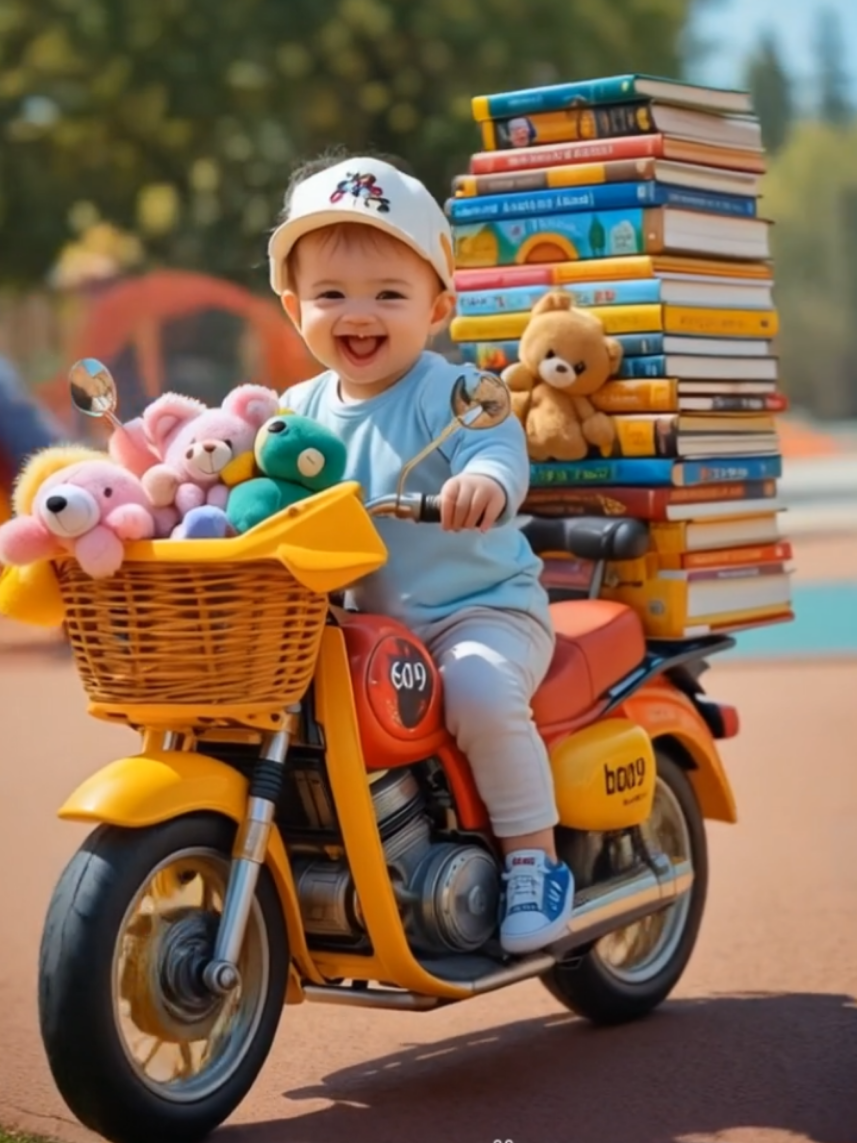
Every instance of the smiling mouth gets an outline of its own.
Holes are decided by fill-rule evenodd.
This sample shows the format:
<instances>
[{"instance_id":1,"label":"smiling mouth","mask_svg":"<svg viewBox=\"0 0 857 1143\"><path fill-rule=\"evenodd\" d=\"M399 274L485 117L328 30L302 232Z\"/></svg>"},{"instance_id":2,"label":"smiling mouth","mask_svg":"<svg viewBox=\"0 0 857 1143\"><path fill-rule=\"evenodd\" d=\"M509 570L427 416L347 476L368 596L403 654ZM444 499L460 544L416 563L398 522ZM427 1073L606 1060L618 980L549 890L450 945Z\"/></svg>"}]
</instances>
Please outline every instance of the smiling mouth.
<instances>
[{"instance_id":1,"label":"smiling mouth","mask_svg":"<svg viewBox=\"0 0 857 1143\"><path fill-rule=\"evenodd\" d=\"M339 336L337 340L346 358L353 363L363 364L371 362L377 355L387 340L384 336L351 336Z\"/></svg>"}]
</instances>

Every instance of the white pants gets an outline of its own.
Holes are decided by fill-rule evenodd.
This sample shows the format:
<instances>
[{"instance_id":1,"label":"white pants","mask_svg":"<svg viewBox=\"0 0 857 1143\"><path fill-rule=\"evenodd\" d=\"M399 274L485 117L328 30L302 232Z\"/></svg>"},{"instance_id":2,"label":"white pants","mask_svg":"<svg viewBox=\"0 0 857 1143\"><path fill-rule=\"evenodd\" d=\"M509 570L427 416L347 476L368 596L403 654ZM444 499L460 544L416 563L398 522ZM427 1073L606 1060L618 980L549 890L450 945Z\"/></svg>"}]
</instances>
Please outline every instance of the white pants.
<instances>
[{"instance_id":1,"label":"white pants","mask_svg":"<svg viewBox=\"0 0 857 1143\"><path fill-rule=\"evenodd\" d=\"M449 618L418 630L443 677L446 725L470 763L478 791L490 816L495 835L500 838L515 837L553 827L558 821L552 775L546 749L532 720L531 699L547 672L554 652L555 637L527 613L479 607L462 611Z\"/></svg>"}]
</instances>

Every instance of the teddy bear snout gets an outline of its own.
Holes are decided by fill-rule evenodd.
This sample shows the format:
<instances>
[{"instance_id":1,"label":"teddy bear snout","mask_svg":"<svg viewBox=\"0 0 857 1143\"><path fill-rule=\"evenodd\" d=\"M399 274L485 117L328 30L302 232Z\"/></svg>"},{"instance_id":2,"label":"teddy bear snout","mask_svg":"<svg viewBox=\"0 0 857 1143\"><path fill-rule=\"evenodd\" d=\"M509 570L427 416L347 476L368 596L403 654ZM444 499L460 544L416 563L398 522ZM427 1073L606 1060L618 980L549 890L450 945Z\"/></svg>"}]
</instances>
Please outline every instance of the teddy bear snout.
<instances>
[{"instance_id":1,"label":"teddy bear snout","mask_svg":"<svg viewBox=\"0 0 857 1143\"><path fill-rule=\"evenodd\" d=\"M233 449L223 440L203 440L192 445L185 453L188 468L203 477L209 477L217 475L233 458Z\"/></svg>"},{"instance_id":2,"label":"teddy bear snout","mask_svg":"<svg viewBox=\"0 0 857 1143\"><path fill-rule=\"evenodd\" d=\"M100 521L100 509L95 499L87 490L71 485L64 485L54 489L44 502L43 520L46 527L57 536L68 538L77 537L89 531Z\"/></svg>"},{"instance_id":3,"label":"teddy bear snout","mask_svg":"<svg viewBox=\"0 0 857 1143\"><path fill-rule=\"evenodd\" d=\"M553 357L542 361L538 370L540 378L547 384L560 389L565 388L572 384L575 379L575 373L571 365L559 357Z\"/></svg>"}]
</instances>

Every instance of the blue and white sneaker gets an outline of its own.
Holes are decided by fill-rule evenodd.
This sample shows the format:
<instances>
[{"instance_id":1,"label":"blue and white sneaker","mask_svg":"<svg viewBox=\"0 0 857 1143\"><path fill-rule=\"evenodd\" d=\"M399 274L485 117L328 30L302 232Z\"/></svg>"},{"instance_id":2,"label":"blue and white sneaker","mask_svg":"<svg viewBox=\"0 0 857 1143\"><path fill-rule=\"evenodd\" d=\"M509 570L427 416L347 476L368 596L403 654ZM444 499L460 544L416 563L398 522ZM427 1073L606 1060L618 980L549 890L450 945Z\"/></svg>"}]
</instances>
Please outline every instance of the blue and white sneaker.
<instances>
[{"instance_id":1,"label":"blue and white sneaker","mask_svg":"<svg viewBox=\"0 0 857 1143\"><path fill-rule=\"evenodd\" d=\"M544 852L539 850L520 850L506 856L506 869L503 873L504 891L501 901L500 942L504 951L517 955L539 950L557 940L565 933L572 914L574 899L574 879L571 871L563 862L551 863Z\"/></svg>"}]
</instances>

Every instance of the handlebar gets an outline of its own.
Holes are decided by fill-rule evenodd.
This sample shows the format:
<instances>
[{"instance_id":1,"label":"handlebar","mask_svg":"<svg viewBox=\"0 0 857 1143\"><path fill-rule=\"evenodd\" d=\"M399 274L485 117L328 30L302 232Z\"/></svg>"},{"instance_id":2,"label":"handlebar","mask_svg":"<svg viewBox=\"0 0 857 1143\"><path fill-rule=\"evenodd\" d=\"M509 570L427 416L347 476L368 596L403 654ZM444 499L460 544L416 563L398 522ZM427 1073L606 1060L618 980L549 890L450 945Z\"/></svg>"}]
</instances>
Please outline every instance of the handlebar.
<instances>
[{"instance_id":1,"label":"handlebar","mask_svg":"<svg viewBox=\"0 0 857 1143\"><path fill-rule=\"evenodd\" d=\"M413 493L407 493L398 498L395 494L381 497L367 504L366 509L370 516L393 516L400 519L407 519L421 523L440 523L441 519L440 495Z\"/></svg>"}]
</instances>

